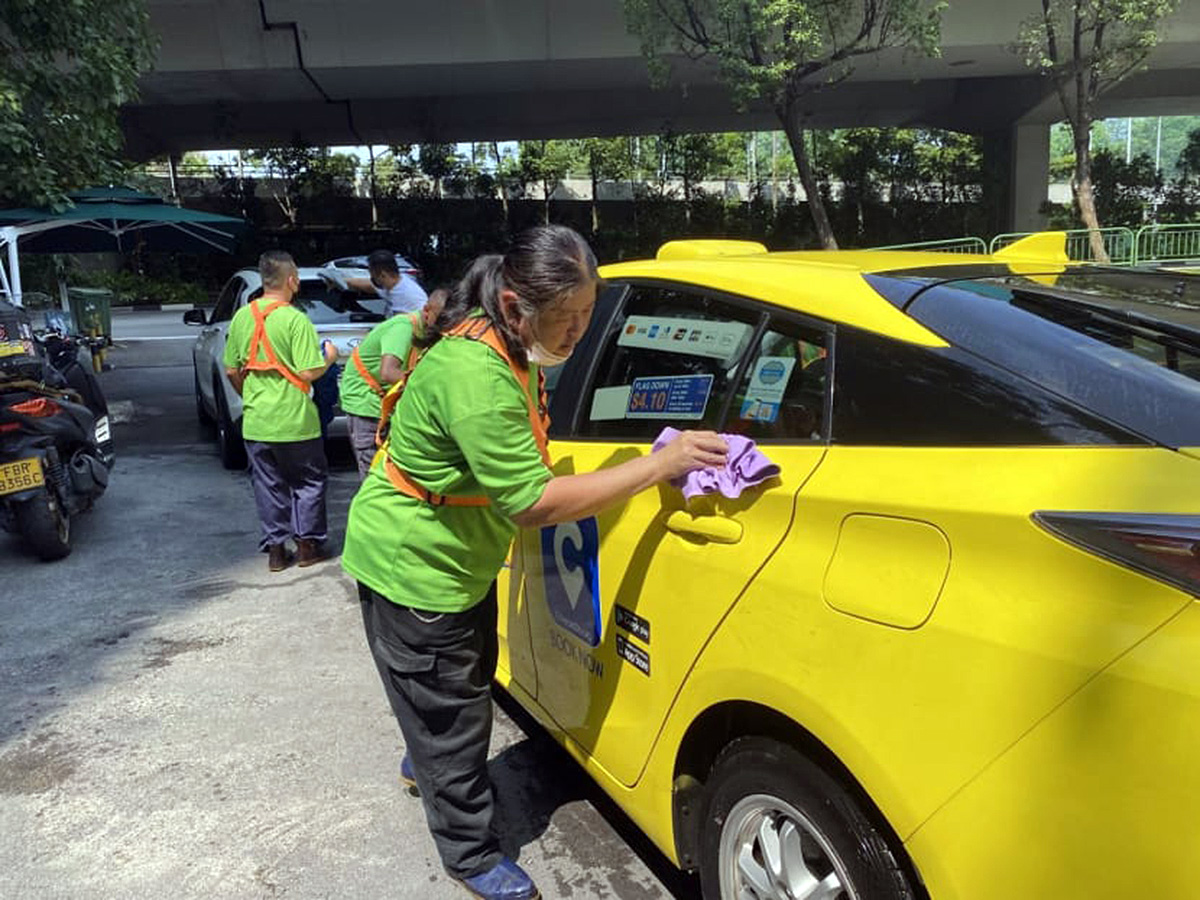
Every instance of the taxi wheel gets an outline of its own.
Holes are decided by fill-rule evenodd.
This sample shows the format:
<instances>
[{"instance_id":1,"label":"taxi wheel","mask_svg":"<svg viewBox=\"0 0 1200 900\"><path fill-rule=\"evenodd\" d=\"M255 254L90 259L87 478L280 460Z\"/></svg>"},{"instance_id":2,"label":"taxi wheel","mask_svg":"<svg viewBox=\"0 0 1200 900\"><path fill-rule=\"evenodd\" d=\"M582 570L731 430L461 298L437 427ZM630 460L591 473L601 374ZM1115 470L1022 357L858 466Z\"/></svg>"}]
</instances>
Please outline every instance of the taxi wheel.
<instances>
[{"instance_id":1,"label":"taxi wheel","mask_svg":"<svg viewBox=\"0 0 1200 900\"><path fill-rule=\"evenodd\" d=\"M735 740L720 753L709 780L701 845L701 882L704 900L912 900L916 897L907 875L884 837L866 816L858 802L828 774L790 746L771 739L752 737Z\"/></svg>"}]
</instances>

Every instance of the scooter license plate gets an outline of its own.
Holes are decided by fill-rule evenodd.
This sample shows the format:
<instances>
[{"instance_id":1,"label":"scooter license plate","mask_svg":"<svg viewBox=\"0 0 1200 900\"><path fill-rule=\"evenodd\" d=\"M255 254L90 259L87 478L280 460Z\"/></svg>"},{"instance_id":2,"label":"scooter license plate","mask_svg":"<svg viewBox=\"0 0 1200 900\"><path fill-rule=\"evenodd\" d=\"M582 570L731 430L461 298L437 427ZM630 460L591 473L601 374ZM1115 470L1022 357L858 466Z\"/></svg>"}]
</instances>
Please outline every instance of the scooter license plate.
<instances>
[{"instance_id":1,"label":"scooter license plate","mask_svg":"<svg viewBox=\"0 0 1200 900\"><path fill-rule=\"evenodd\" d=\"M0 464L0 496L37 487L44 485L44 478L39 460L35 458L28 458L9 463Z\"/></svg>"}]
</instances>

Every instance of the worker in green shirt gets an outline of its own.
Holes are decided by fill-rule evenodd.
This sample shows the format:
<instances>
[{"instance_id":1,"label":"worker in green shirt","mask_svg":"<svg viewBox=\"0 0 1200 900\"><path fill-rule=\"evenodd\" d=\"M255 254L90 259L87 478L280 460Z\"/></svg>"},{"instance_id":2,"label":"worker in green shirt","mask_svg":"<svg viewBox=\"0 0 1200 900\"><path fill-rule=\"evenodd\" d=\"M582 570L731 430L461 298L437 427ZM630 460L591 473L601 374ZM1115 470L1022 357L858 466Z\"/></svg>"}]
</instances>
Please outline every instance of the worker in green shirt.
<instances>
[{"instance_id":1,"label":"worker in green shirt","mask_svg":"<svg viewBox=\"0 0 1200 900\"><path fill-rule=\"evenodd\" d=\"M388 387L400 379L404 371L414 365L416 355L424 344L423 338L427 329L432 326L443 306L448 293L444 288L432 292L421 311L392 317L375 326L354 350L350 362L343 370L339 384L340 405L347 418L348 436L361 478L365 478L376 451L376 431L381 412L381 401Z\"/></svg>"},{"instance_id":2,"label":"worker in green shirt","mask_svg":"<svg viewBox=\"0 0 1200 900\"><path fill-rule=\"evenodd\" d=\"M308 566L324 558L323 543L327 537L326 502L327 466L317 408L311 398L311 386L337 359L337 349L327 340L322 351L313 322L291 302L301 286L297 267L288 252L267 250L258 260L263 286L262 296L236 312L229 325L223 359L231 385L243 398L242 431L249 460L256 505L262 529L260 548L268 552L268 568L273 572L286 568L293 559L286 542L295 537L298 565Z\"/></svg>"},{"instance_id":3,"label":"worker in green shirt","mask_svg":"<svg viewBox=\"0 0 1200 900\"><path fill-rule=\"evenodd\" d=\"M452 293L430 336L434 341L408 379L394 412L402 427L396 427L351 504L342 565L358 582L367 639L407 747L400 774L418 787L445 871L484 900L532 900L540 895L528 874L502 853L492 829L493 793L486 766L492 717L489 688L497 661L497 606L494 581L518 527L535 527L583 519L654 485L702 467L724 465L727 446L715 432L685 432L658 452L592 473L556 476L550 471L540 367L564 363L588 327L599 281L593 252L575 231L561 226L542 226L519 235L507 254L479 257Z\"/></svg>"}]
</instances>

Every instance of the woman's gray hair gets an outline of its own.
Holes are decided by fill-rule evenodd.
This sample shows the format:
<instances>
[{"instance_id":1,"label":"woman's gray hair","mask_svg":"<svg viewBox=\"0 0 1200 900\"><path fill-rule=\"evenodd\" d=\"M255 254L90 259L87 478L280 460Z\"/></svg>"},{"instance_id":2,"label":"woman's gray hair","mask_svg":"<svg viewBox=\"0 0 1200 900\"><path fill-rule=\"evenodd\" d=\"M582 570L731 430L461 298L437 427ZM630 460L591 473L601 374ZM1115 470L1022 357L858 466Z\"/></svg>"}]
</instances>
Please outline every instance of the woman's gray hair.
<instances>
[{"instance_id":1,"label":"woman's gray hair","mask_svg":"<svg viewBox=\"0 0 1200 900\"><path fill-rule=\"evenodd\" d=\"M543 309L562 301L585 284L599 282L595 255L583 237L567 226L549 225L532 228L520 233L504 255L488 255L477 258L453 290L434 327L437 334L445 333L464 319L473 309L482 308L504 340L514 358L523 363L527 362L523 343L504 318L500 305L500 293L507 288L516 294L522 316L534 317Z\"/></svg>"}]
</instances>

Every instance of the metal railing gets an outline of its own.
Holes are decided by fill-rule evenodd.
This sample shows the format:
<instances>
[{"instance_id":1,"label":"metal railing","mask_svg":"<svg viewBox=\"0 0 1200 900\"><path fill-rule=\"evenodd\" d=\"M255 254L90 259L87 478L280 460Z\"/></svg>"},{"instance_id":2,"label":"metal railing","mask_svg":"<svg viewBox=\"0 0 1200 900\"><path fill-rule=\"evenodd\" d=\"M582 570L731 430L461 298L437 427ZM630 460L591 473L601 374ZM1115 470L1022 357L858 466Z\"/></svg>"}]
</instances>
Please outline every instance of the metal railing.
<instances>
[{"instance_id":1,"label":"metal railing","mask_svg":"<svg viewBox=\"0 0 1200 900\"><path fill-rule=\"evenodd\" d=\"M970 254L988 254L988 247L985 241L980 237L967 236L967 237L881 246L870 248L876 250L913 250Z\"/></svg>"},{"instance_id":2,"label":"metal railing","mask_svg":"<svg viewBox=\"0 0 1200 900\"><path fill-rule=\"evenodd\" d=\"M1110 263L1114 265L1135 265L1137 261L1137 237L1131 229L1123 227L1099 228ZM1093 262L1097 261L1092 250L1088 229L1066 230L1066 252L1069 259L1076 261ZM989 244L989 253L993 253L1037 232L999 234L994 237Z\"/></svg>"},{"instance_id":3,"label":"metal railing","mask_svg":"<svg viewBox=\"0 0 1200 900\"><path fill-rule=\"evenodd\" d=\"M1140 228L1137 233L1136 244L1136 263L1176 263L1200 260L1200 223L1185 224L1150 225Z\"/></svg>"}]
</instances>

